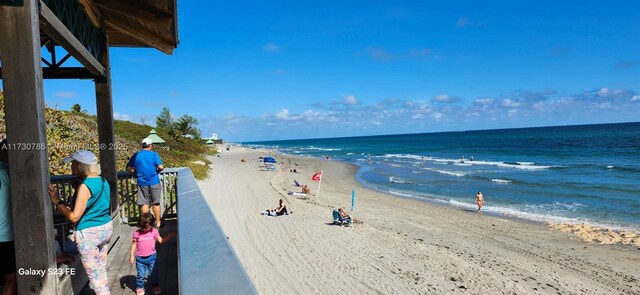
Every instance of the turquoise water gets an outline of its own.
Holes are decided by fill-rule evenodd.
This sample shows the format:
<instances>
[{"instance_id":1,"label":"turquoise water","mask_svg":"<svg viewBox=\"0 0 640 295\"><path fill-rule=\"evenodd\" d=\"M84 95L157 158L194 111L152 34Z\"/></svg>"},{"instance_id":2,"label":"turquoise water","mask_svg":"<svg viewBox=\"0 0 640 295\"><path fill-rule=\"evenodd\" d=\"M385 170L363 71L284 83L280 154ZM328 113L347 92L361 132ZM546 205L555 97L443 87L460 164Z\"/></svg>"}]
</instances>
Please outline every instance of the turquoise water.
<instances>
[{"instance_id":1,"label":"turquoise water","mask_svg":"<svg viewBox=\"0 0 640 295\"><path fill-rule=\"evenodd\" d=\"M617 228L640 229L640 123L609 124L453 132L340 138L275 141L244 143L250 146L278 148L281 153L319 158L329 156L334 160L360 165L356 178L365 186L395 195L422 199L470 209L475 208L475 193L481 190L485 197L485 211L538 221L583 222Z\"/></svg>"}]
</instances>

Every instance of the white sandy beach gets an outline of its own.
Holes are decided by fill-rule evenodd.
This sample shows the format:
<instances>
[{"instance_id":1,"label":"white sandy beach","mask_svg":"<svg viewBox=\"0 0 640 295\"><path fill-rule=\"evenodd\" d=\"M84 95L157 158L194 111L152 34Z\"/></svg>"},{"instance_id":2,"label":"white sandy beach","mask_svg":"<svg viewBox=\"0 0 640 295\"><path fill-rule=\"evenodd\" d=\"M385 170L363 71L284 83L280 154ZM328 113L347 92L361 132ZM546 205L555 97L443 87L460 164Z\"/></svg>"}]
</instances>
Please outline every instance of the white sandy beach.
<instances>
[{"instance_id":1,"label":"white sandy beach","mask_svg":"<svg viewBox=\"0 0 640 295\"><path fill-rule=\"evenodd\" d=\"M329 161L277 155L279 162L277 172L265 171L257 161L258 157L269 155L258 150L235 148L223 153L221 158L211 158L213 168L211 178L199 183L208 203L229 239L232 246L260 294L444 294L455 293L478 294L640 294L640 251L636 246L606 245L585 242L573 234L549 229L546 225L504 218L397 197L362 188L354 178L355 166ZM352 188L358 193L355 216L365 223L347 227L330 225L332 208L350 206ZM293 180L309 185L315 195L318 183L310 180L312 173L324 170L319 202L313 197L306 200L287 195L287 191L299 191ZM282 197L293 214L286 216L270 217L259 215L264 209L276 207ZM288 172L294 168L302 173Z\"/></svg>"}]
</instances>

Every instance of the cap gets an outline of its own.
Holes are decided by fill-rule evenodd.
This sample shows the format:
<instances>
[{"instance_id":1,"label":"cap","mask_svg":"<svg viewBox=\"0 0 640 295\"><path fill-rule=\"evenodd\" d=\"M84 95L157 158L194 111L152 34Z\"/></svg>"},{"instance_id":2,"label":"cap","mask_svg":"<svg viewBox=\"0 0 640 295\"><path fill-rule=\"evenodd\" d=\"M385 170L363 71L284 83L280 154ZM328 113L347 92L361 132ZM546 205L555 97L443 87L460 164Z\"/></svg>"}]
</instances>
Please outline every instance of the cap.
<instances>
[{"instance_id":1,"label":"cap","mask_svg":"<svg viewBox=\"0 0 640 295\"><path fill-rule=\"evenodd\" d=\"M80 150L75 151L72 155L63 159L63 162L66 163L70 162L74 160L75 160L81 163L89 165L94 163L97 159L95 155L91 152L87 150L80 149Z\"/></svg>"},{"instance_id":2,"label":"cap","mask_svg":"<svg viewBox=\"0 0 640 295\"><path fill-rule=\"evenodd\" d=\"M142 145L142 147L147 147L152 144L153 144L152 140L149 138L144 138L141 143Z\"/></svg>"}]
</instances>

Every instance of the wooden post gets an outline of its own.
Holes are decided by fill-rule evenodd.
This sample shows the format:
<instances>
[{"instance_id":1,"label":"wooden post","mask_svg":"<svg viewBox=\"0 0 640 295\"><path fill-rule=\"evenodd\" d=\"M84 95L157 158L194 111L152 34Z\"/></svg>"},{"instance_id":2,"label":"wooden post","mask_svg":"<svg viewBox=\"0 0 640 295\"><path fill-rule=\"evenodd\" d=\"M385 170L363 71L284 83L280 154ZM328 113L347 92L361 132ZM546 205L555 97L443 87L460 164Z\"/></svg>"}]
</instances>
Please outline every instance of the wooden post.
<instances>
[{"instance_id":1,"label":"wooden post","mask_svg":"<svg viewBox=\"0 0 640 295\"><path fill-rule=\"evenodd\" d=\"M110 61L108 43L108 36L105 36L105 41L103 45L103 52L100 61L105 68L105 77L95 79L96 97L98 134L100 145L100 162L102 170L102 175L109 183L111 191L111 212L112 216L118 213L117 169L116 164L116 149L114 133L112 94L111 84Z\"/></svg>"},{"instance_id":2,"label":"wooden post","mask_svg":"<svg viewBox=\"0 0 640 295\"><path fill-rule=\"evenodd\" d=\"M2 60L7 132L10 149L9 158L14 235L16 255L18 294L55 294L58 283L58 277L46 270L56 267L53 228L52 207L47 191L47 186L50 181L48 159L46 144L46 127L44 113L44 102L41 60L38 0L24 0L24 5L14 7L0 6L0 51ZM20 270L45 272L43 276L20 274Z\"/></svg>"}]
</instances>

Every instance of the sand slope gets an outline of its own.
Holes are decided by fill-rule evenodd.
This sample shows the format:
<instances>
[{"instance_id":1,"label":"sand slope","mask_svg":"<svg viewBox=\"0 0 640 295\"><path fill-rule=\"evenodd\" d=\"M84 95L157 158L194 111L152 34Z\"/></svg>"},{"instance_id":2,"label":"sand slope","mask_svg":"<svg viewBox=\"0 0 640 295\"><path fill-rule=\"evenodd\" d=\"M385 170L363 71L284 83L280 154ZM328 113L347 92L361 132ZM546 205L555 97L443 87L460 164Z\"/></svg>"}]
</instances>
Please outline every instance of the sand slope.
<instances>
[{"instance_id":1,"label":"sand slope","mask_svg":"<svg viewBox=\"0 0 640 295\"><path fill-rule=\"evenodd\" d=\"M640 251L636 247L585 243L569 233L549 230L546 226L435 205L408 199L394 197L360 187L353 177L356 167L329 161L279 156L278 172L264 171L255 160L267 153L256 150L236 148L222 154L222 158L211 158L214 166L211 178L198 184L258 291L262 294L439 294L458 293L481 294L640 294ZM332 208L349 207L352 188L357 190L356 217L363 219L365 223L347 227L330 225ZM319 202L314 197L304 200L285 194L290 190L300 190L293 185L293 179L309 185L314 195L318 184L310 180L311 174L324 168L324 175ZM294 215L268 218L259 214L263 209L275 207L282 197ZM288 171L294 168L303 173L297 174Z\"/></svg>"}]
</instances>

